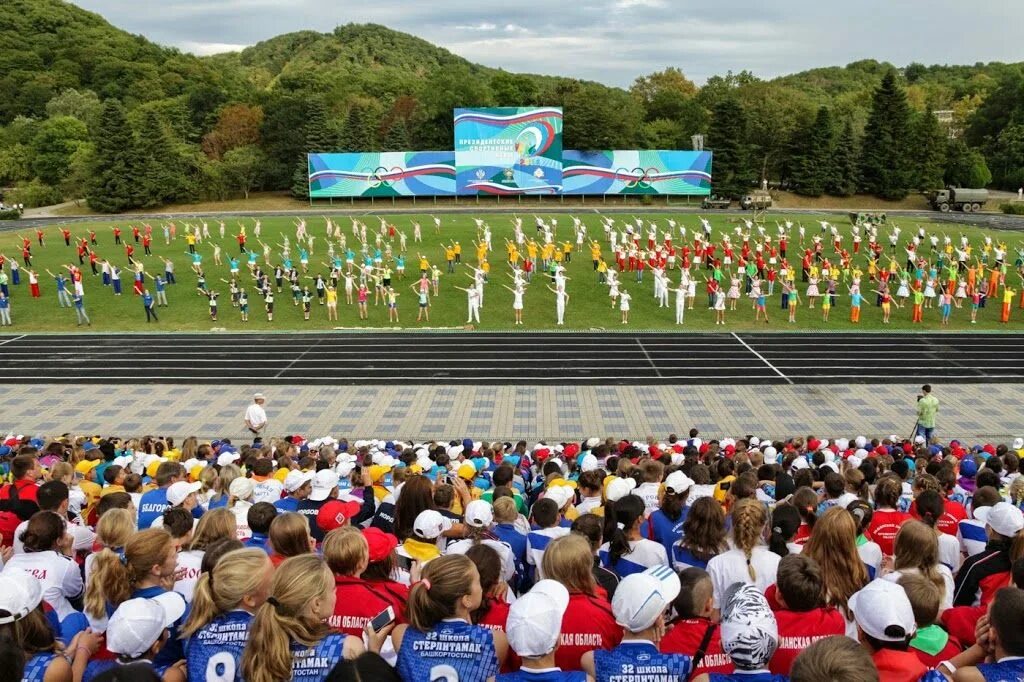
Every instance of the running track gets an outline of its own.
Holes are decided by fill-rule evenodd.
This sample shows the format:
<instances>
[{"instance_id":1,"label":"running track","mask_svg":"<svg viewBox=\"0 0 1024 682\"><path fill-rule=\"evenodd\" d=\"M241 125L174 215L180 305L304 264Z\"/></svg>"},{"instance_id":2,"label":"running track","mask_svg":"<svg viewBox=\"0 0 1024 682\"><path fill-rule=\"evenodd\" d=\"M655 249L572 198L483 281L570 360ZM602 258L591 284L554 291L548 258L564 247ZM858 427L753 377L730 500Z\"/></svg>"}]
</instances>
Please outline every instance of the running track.
<instances>
[{"instance_id":1,"label":"running track","mask_svg":"<svg viewBox=\"0 0 1024 682\"><path fill-rule=\"evenodd\" d=\"M0 336L0 383L141 383L357 385L462 384L715 384L733 382L769 384L952 382L1024 382L1024 334L917 334L709 333L705 334L627 333L426 333L406 334L337 332L313 334L38 335Z\"/></svg>"}]
</instances>

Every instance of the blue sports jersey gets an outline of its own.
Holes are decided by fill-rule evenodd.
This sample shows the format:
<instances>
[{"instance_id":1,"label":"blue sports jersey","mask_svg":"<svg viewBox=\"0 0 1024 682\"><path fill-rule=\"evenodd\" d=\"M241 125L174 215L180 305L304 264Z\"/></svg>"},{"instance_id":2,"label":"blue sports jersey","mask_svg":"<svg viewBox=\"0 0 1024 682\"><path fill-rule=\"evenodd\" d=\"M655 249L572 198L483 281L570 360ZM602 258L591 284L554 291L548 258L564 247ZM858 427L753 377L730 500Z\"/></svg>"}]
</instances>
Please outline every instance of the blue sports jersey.
<instances>
[{"instance_id":1,"label":"blue sports jersey","mask_svg":"<svg viewBox=\"0 0 1024 682\"><path fill-rule=\"evenodd\" d=\"M688 678L692 667L691 657L680 654L662 654L653 643L646 641L625 641L610 651L598 649L593 652L596 677L596 682L674 682Z\"/></svg>"},{"instance_id":2,"label":"blue sports jersey","mask_svg":"<svg viewBox=\"0 0 1024 682\"><path fill-rule=\"evenodd\" d=\"M185 654L187 665L188 679L194 682L237 682L241 680L241 658L248 637L253 615L245 611L236 610L218 616L191 636L185 641Z\"/></svg>"},{"instance_id":3,"label":"blue sports jersey","mask_svg":"<svg viewBox=\"0 0 1024 682\"><path fill-rule=\"evenodd\" d=\"M293 642L291 648L293 657L292 670L292 682L319 682L325 679L330 672L343 657L343 649L346 636L341 634L329 634L313 647L309 648L299 643Z\"/></svg>"},{"instance_id":4,"label":"blue sports jersey","mask_svg":"<svg viewBox=\"0 0 1024 682\"><path fill-rule=\"evenodd\" d=\"M681 571L691 567L700 568L706 570L708 562L700 559L695 556L686 548L678 544L672 546L671 558L673 567L678 571Z\"/></svg>"},{"instance_id":5,"label":"blue sports jersey","mask_svg":"<svg viewBox=\"0 0 1024 682\"><path fill-rule=\"evenodd\" d=\"M438 623L432 631L425 633L411 627L406 629L397 658L397 669L403 680L457 680L461 682L482 682L497 675L499 668L492 631L481 626L473 625L460 620L451 620Z\"/></svg>"},{"instance_id":6,"label":"blue sports jersey","mask_svg":"<svg viewBox=\"0 0 1024 682\"><path fill-rule=\"evenodd\" d=\"M684 507L679 518L675 522L668 518L661 509L654 510L646 522L641 524L641 534L645 538L660 542L665 548L667 555L671 557L674 545L680 541L683 535L683 525L688 515L689 507Z\"/></svg>"},{"instance_id":7,"label":"blue sports jersey","mask_svg":"<svg viewBox=\"0 0 1024 682\"><path fill-rule=\"evenodd\" d=\"M1016 682L1020 680L1024 680L1024 659L1018 658L991 664L981 664L976 666L986 682Z\"/></svg>"},{"instance_id":8,"label":"blue sports jersey","mask_svg":"<svg viewBox=\"0 0 1024 682\"><path fill-rule=\"evenodd\" d=\"M781 675L776 675L769 672L760 672L756 673L732 674L709 673L709 682L788 682L789 677Z\"/></svg>"},{"instance_id":9,"label":"blue sports jersey","mask_svg":"<svg viewBox=\"0 0 1024 682\"><path fill-rule=\"evenodd\" d=\"M497 682L586 682L587 678L586 672L578 671L563 671L559 668L552 668L541 670L532 670L524 669L515 672L496 676Z\"/></svg>"},{"instance_id":10,"label":"blue sports jersey","mask_svg":"<svg viewBox=\"0 0 1024 682\"><path fill-rule=\"evenodd\" d=\"M43 652L35 655L28 660L25 666L23 675L22 682L43 682L47 669L58 654L51 652Z\"/></svg>"},{"instance_id":11,"label":"blue sports jersey","mask_svg":"<svg viewBox=\"0 0 1024 682\"><path fill-rule=\"evenodd\" d=\"M281 512L296 512L298 508L299 500L291 496L280 499L273 504Z\"/></svg>"},{"instance_id":12,"label":"blue sports jersey","mask_svg":"<svg viewBox=\"0 0 1024 682\"><path fill-rule=\"evenodd\" d=\"M138 523L137 527L141 530L149 529L157 518L162 516L163 513L170 505L167 500L167 488L157 488L141 495L139 504Z\"/></svg>"}]
</instances>

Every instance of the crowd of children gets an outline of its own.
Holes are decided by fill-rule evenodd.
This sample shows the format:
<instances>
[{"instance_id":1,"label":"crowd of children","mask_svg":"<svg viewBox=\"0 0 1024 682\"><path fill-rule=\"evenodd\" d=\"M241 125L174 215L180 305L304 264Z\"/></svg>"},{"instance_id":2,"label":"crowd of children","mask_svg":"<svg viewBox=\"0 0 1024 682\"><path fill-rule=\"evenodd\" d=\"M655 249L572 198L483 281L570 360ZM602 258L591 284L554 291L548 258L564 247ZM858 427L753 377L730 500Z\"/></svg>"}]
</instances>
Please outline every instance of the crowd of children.
<instances>
[{"instance_id":1,"label":"crowd of children","mask_svg":"<svg viewBox=\"0 0 1024 682\"><path fill-rule=\"evenodd\" d=\"M703 682L1020 680L1024 674L1024 480L1019 474L1024 442L976 444L885 438L704 439L693 429L686 438L555 443L342 441L291 436L236 446L228 440L117 439L7 436L0 447L6 482L0 489L0 655L9 679L36 682L95 680L506 680L691 681Z\"/></svg>"}]
</instances>

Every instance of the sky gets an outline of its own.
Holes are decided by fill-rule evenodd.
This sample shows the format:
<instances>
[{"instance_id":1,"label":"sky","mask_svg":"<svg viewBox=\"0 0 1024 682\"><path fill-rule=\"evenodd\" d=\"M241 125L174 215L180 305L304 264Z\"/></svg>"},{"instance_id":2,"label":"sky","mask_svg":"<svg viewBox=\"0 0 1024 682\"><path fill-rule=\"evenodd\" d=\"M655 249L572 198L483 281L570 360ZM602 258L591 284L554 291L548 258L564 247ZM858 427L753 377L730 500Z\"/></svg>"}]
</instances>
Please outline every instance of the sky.
<instances>
[{"instance_id":1,"label":"sky","mask_svg":"<svg viewBox=\"0 0 1024 682\"><path fill-rule=\"evenodd\" d=\"M518 0L514 2L483 3L466 0L375 0L368 2L309 0L161 0L158 4L133 0L76 0L74 4L98 13L119 28L200 55L241 49L280 34L301 30L330 31L340 23L376 23L419 36L472 61L512 71L576 77L627 87L636 77L674 65L700 85L710 76L747 69L763 78L871 58L902 66L914 61L930 64L969 64L992 61L1024 61L1024 45L1018 38L1024 10L1016 0L779 0Z\"/></svg>"}]
</instances>

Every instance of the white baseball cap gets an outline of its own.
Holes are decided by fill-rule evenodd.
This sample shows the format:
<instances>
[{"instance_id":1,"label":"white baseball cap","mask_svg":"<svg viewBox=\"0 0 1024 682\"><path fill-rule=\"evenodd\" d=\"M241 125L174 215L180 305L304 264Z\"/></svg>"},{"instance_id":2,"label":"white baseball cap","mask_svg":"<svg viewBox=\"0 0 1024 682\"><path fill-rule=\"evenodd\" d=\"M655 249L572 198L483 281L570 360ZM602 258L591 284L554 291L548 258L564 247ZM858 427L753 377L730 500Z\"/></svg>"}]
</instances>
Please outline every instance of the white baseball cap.
<instances>
[{"instance_id":1,"label":"white baseball cap","mask_svg":"<svg viewBox=\"0 0 1024 682\"><path fill-rule=\"evenodd\" d=\"M314 472L306 472L299 470L291 470L287 475L283 484L284 489L288 492L294 492L298 490L306 484L314 479Z\"/></svg>"},{"instance_id":2,"label":"white baseball cap","mask_svg":"<svg viewBox=\"0 0 1024 682\"><path fill-rule=\"evenodd\" d=\"M616 478L607 485L605 489L605 497L608 502L615 502L629 494L635 489L636 483L635 479L629 478Z\"/></svg>"},{"instance_id":3,"label":"white baseball cap","mask_svg":"<svg viewBox=\"0 0 1024 682\"><path fill-rule=\"evenodd\" d=\"M170 485L167 489L166 495L168 503L172 506L177 506L183 503L189 495L196 493L202 489L202 483L198 482L191 483L180 481Z\"/></svg>"},{"instance_id":4,"label":"white baseball cap","mask_svg":"<svg viewBox=\"0 0 1024 682\"><path fill-rule=\"evenodd\" d=\"M1000 502L990 507L981 507L975 510L974 517L984 522L997 533L1005 537L1013 537L1024 528L1024 513L1014 505L1006 502Z\"/></svg>"},{"instance_id":5,"label":"white baseball cap","mask_svg":"<svg viewBox=\"0 0 1024 682\"><path fill-rule=\"evenodd\" d=\"M110 652L134 659L143 656L160 638L165 630L176 622L185 613L186 605L183 597L175 592L165 592L155 597L132 599L122 603L111 617L106 632L106 640L107 648Z\"/></svg>"},{"instance_id":6,"label":"white baseball cap","mask_svg":"<svg viewBox=\"0 0 1024 682\"><path fill-rule=\"evenodd\" d=\"M413 533L419 538L423 540L434 540L452 527L452 521L435 510L424 510L416 517L413 527Z\"/></svg>"},{"instance_id":7,"label":"white baseball cap","mask_svg":"<svg viewBox=\"0 0 1024 682\"><path fill-rule=\"evenodd\" d=\"M1024 449L1024 438L1019 437L1013 440L1012 449L1017 450Z\"/></svg>"},{"instance_id":8,"label":"white baseball cap","mask_svg":"<svg viewBox=\"0 0 1024 682\"><path fill-rule=\"evenodd\" d=\"M545 493L545 499L550 499L556 502L559 511L569 502L574 499L574 493L572 489L566 486L550 486Z\"/></svg>"},{"instance_id":9,"label":"white baseball cap","mask_svg":"<svg viewBox=\"0 0 1024 682\"><path fill-rule=\"evenodd\" d=\"M256 400L265 400L265 397L263 393L259 392L258 392L253 395L253 399Z\"/></svg>"},{"instance_id":10,"label":"white baseball cap","mask_svg":"<svg viewBox=\"0 0 1024 682\"><path fill-rule=\"evenodd\" d=\"M619 583L612 601L612 608L617 623L631 632L640 632L652 626L679 594L681 587L679 577L670 566L657 566L648 569L641 573L629 575Z\"/></svg>"},{"instance_id":11,"label":"white baseball cap","mask_svg":"<svg viewBox=\"0 0 1024 682\"><path fill-rule=\"evenodd\" d=\"M691 486L694 485L694 481L681 471L676 471L668 475L664 483L667 492L678 494L688 491Z\"/></svg>"},{"instance_id":12,"label":"white baseball cap","mask_svg":"<svg viewBox=\"0 0 1024 682\"><path fill-rule=\"evenodd\" d=\"M255 482L248 478L240 477L233 480L229 487L229 495L240 500L247 500L252 497L255 489Z\"/></svg>"},{"instance_id":13,"label":"white baseball cap","mask_svg":"<svg viewBox=\"0 0 1024 682\"><path fill-rule=\"evenodd\" d=\"M241 459L241 457L239 453L232 451L220 453L217 459L217 465L221 467L232 464Z\"/></svg>"},{"instance_id":14,"label":"white baseball cap","mask_svg":"<svg viewBox=\"0 0 1024 682\"><path fill-rule=\"evenodd\" d=\"M316 473L312 480L312 490L310 494L309 499L313 501L322 501L327 499L331 493L338 485L340 478L336 472L328 469L324 469Z\"/></svg>"},{"instance_id":15,"label":"white baseball cap","mask_svg":"<svg viewBox=\"0 0 1024 682\"><path fill-rule=\"evenodd\" d=\"M521 658L538 658L546 655L555 649L561 632L562 621L570 599L568 591L562 584L552 580L541 580L527 593L513 603L508 614L505 630L510 646Z\"/></svg>"},{"instance_id":16,"label":"white baseball cap","mask_svg":"<svg viewBox=\"0 0 1024 682\"><path fill-rule=\"evenodd\" d=\"M493 521L493 512L490 504L484 500L475 500L466 505L464 516L466 524L473 527L488 528Z\"/></svg>"},{"instance_id":17,"label":"white baseball cap","mask_svg":"<svg viewBox=\"0 0 1024 682\"><path fill-rule=\"evenodd\" d=\"M763 459L766 464L773 464L777 463L778 459L778 455L777 450L774 446L766 446L762 452L763 456Z\"/></svg>"},{"instance_id":18,"label":"white baseball cap","mask_svg":"<svg viewBox=\"0 0 1024 682\"><path fill-rule=\"evenodd\" d=\"M582 472L592 471L597 469L599 464L597 458L592 454L587 454L581 459L580 468Z\"/></svg>"},{"instance_id":19,"label":"white baseball cap","mask_svg":"<svg viewBox=\"0 0 1024 682\"><path fill-rule=\"evenodd\" d=\"M879 579L873 581L852 596L849 601L856 623L866 634L880 641L900 642L912 636L916 630L916 623L911 604L903 588L895 582Z\"/></svg>"},{"instance_id":20,"label":"white baseball cap","mask_svg":"<svg viewBox=\"0 0 1024 682\"><path fill-rule=\"evenodd\" d=\"M42 589L40 581L21 569L15 568L3 571L0 575L0 610L6 611L9 615L0 617L0 625L12 623L23 618L38 607L42 600Z\"/></svg>"}]
</instances>

